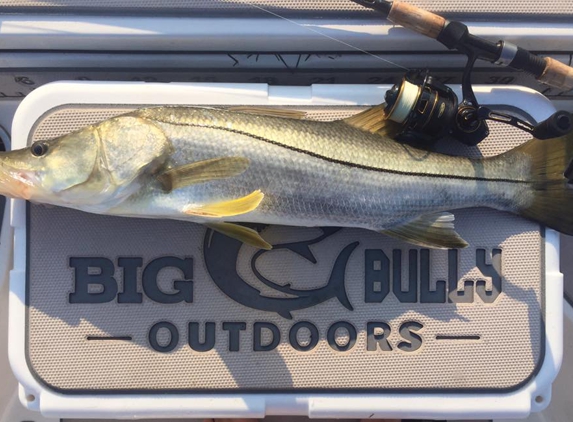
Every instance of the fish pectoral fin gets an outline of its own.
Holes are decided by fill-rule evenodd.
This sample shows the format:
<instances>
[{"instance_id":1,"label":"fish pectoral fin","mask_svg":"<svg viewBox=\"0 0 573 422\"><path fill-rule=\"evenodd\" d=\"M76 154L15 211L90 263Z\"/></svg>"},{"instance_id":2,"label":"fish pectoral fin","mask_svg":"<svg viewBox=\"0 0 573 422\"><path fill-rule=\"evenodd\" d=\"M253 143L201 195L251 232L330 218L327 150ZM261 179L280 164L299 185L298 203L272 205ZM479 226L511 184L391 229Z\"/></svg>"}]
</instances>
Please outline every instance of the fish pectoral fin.
<instances>
[{"instance_id":1,"label":"fish pectoral fin","mask_svg":"<svg viewBox=\"0 0 573 422\"><path fill-rule=\"evenodd\" d=\"M448 249L465 248L469 244L454 230L454 215L450 213L445 212L426 215L420 217L404 225L380 231L384 234L419 246L440 249Z\"/></svg>"},{"instance_id":2,"label":"fish pectoral fin","mask_svg":"<svg viewBox=\"0 0 573 422\"><path fill-rule=\"evenodd\" d=\"M172 168L160 173L157 177L163 188L167 192L190 185L236 176L241 174L249 167L250 159L243 157L221 157L192 163Z\"/></svg>"},{"instance_id":3,"label":"fish pectoral fin","mask_svg":"<svg viewBox=\"0 0 573 422\"><path fill-rule=\"evenodd\" d=\"M303 111L290 109L282 109L262 107L252 106L235 106L227 109L227 110L237 112L260 115L262 116L277 117L294 119L298 119L300 120L306 117L307 113Z\"/></svg>"},{"instance_id":4,"label":"fish pectoral fin","mask_svg":"<svg viewBox=\"0 0 573 422\"><path fill-rule=\"evenodd\" d=\"M201 217L216 218L221 218L235 216L250 212L256 209L260 204L264 197L264 195L259 189L250 194L240 198L236 199L195 206L189 206L183 209L183 212L188 215Z\"/></svg>"},{"instance_id":5,"label":"fish pectoral fin","mask_svg":"<svg viewBox=\"0 0 573 422\"><path fill-rule=\"evenodd\" d=\"M345 123L358 129L371 133L380 134L378 135L393 137L400 131L401 127L396 123L388 119L385 110L386 104L382 104L371 108L343 120L341 120Z\"/></svg>"},{"instance_id":6,"label":"fish pectoral fin","mask_svg":"<svg viewBox=\"0 0 573 422\"><path fill-rule=\"evenodd\" d=\"M271 250L272 246L262 238L256 230L236 224L222 222L224 223L212 223L206 224L206 226L225 235L249 245L260 249Z\"/></svg>"}]
</instances>

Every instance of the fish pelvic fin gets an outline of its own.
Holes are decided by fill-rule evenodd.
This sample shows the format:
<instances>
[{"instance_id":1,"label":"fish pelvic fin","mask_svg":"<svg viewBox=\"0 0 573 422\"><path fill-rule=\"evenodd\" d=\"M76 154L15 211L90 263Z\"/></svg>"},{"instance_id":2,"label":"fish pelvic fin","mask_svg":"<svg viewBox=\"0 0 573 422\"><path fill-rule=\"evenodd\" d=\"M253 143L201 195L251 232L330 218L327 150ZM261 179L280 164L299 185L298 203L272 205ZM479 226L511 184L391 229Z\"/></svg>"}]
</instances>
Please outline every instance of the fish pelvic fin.
<instances>
[{"instance_id":1,"label":"fish pelvic fin","mask_svg":"<svg viewBox=\"0 0 573 422\"><path fill-rule=\"evenodd\" d=\"M400 130L400 126L396 123L388 119L385 110L386 104L382 104L370 108L362 112L341 121L351 126L366 132L378 134L382 136L394 137Z\"/></svg>"},{"instance_id":2,"label":"fish pelvic fin","mask_svg":"<svg viewBox=\"0 0 573 422\"><path fill-rule=\"evenodd\" d=\"M163 188L167 192L186 186L215 180L228 178L242 174L249 166L249 159L244 157L221 157L192 163L172 168L162 172L157 177Z\"/></svg>"},{"instance_id":3,"label":"fish pelvic fin","mask_svg":"<svg viewBox=\"0 0 573 422\"><path fill-rule=\"evenodd\" d=\"M454 230L454 215L446 212L442 212L422 216L404 225L380 231L384 234L423 247L438 249L452 249L465 248L469 244Z\"/></svg>"},{"instance_id":4,"label":"fish pelvic fin","mask_svg":"<svg viewBox=\"0 0 573 422\"><path fill-rule=\"evenodd\" d=\"M249 245L261 249L270 250L272 249L272 245L265 241L256 230L236 224L222 222L224 223L212 223L206 224L206 226L225 235Z\"/></svg>"},{"instance_id":5,"label":"fish pelvic fin","mask_svg":"<svg viewBox=\"0 0 573 422\"><path fill-rule=\"evenodd\" d=\"M561 137L547 140L532 139L513 150L508 154L519 153L524 154L530 157L532 163L531 172L531 179L533 191L533 200L529 206L520 210L519 214L529 219L533 220L567 235L573 235L573 133Z\"/></svg>"},{"instance_id":6,"label":"fish pelvic fin","mask_svg":"<svg viewBox=\"0 0 573 422\"><path fill-rule=\"evenodd\" d=\"M264 195L259 189L243 197L231 200L201 205L184 207L183 212L186 214L192 216L212 218L223 218L245 214L254 210L258 207L264 198Z\"/></svg>"}]
</instances>

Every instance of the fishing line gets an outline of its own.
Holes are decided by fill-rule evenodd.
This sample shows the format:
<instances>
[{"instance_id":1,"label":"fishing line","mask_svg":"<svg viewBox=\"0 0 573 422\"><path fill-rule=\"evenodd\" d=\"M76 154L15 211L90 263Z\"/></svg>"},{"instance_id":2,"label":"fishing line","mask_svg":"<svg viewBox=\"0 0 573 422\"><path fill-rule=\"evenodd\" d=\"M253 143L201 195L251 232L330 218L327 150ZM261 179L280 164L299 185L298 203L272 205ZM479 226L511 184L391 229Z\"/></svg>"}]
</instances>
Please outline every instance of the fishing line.
<instances>
[{"instance_id":1,"label":"fishing line","mask_svg":"<svg viewBox=\"0 0 573 422\"><path fill-rule=\"evenodd\" d=\"M384 58L343 41L313 28L304 25L298 22L292 20L270 10L264 8L258 5L254 4L249 1L245 0L240 0L243 2L266 13L281 19L326 38L365 54L394 66L408 71L410 69Z\"/></svg>"}]
</instances>

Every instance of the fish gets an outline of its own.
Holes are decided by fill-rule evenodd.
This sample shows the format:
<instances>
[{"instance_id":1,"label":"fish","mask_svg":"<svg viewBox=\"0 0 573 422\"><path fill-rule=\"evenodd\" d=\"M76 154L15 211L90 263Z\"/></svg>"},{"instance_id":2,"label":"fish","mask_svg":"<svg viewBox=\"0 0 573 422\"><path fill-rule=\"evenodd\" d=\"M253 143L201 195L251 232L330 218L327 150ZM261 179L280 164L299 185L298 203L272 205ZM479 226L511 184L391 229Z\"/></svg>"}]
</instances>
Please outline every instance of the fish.
<instances>
[{"instance_id":1,"label":"fish","mask_svg":"<svg viewBox=\"0 0 573 422\"><path fill-rule=\"evenodd\" d=\"M455 231L453 210L471 207L487 207L516 214L567 234L573 234L573 190L565 174L573 159L573 134L549 140L532 139L514 149L497 156L480 159L440 154L395 141L396 128L385 116L383 103L343 120L324 122L308 120L303 112L255 107L221 108L197 107L154 107L135 110L51 140L34 142L29 148L0 153L0 193L15 198L113 216L183 220L203 224L213 230L260 249L273 248L250 224L320 227L349 227L373 230L422 247L443 249L464 248L469 244Z\"/></svg>"}]
</instances>

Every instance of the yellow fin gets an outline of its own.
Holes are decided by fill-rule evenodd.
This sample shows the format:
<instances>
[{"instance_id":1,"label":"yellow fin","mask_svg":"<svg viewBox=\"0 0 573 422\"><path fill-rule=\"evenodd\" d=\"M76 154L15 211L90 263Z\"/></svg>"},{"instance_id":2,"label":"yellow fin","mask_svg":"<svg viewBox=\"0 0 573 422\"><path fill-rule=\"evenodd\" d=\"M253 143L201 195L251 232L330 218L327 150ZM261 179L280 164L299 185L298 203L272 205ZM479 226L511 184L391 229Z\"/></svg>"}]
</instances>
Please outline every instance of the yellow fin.
<instances>
[{"instance_id":1,"label":"yellow fin","mask_svg":"<svg viewBox=\"0 0 573 422\"><path fill-rule=\"evenodd\" d=\"M192 215L201 217L220 218L229 217L244 214L252 211L256 209L264 198L264 194L259 190L257 190L248 195L237 199L209 204L193 207L186 207L183 212L188 215Z\"/></svg>"},{"instance_id":2,"label":"yellow fin","mask_svg":"<svg viewBox=\"0 0 573 422\"><path fill-rule=\"evenodd\" d=\"M362 112L343 120L347 124L361 130L368 132L391 137L399 132L400 126L396 123L387 119L385 111L386 104L382 104L370 108Z\"/></svg>"},{"instance_id":3,"label":"yellow fin","mask_svg":"<svg viewBox=\"0 0 573 422\"><path fill-rule=\"evenodd\" d=\"M239 175L245 171L249 165L249 159L242 157L221 157L192 163L167 170L158 175L157 178L162 185L163 189L168 192L186 186L206 182L213 180L228 178Z\"/></svg>"},{"instance_id":4,"label":"yellow fin","mask_svg":"<svg viewBox=\"0 0 573 422\"><path fill-rule=\"evenodd\" d=\"M533 139L519 146L514 150L505 153L504 156L513 156L512 161L527 159L531 161L529 180L531 180L531 190L532 200L527 206L519 210L520 215L538 222L567 235L573 235L573 133L564 136L547 140Z\"/></svg>"},{"instance_id":5,"label":"yellow fin","mask_svg":"<svg viewBox=\"0 0 573 422\"><path fill-rule=\"evenodd\" d=\"M236 224L222 222L224 223L214 223L206 224L206 226L225 235L238 240L244 243L260 249L271 250L272 246L262 238L256 230Z\"/></svg>"},{"instance_id":6,"label":"yellow fin","mask_svg":"<svg viewBox=\"0 0 573 422\"><path fill-rule=\"evenodd\" d=\"M299 110L287 109L269 108L261 106L235 106L233 107L227 108L227 110L237 112L260 115L265 116L286 118L293 119L304 119L308 113Z\"/></svg>"},{"instance_id":7,"label":"yellow fin","mask_svg":"<svg viewBox=\"0 0 573 422\"><path fill-rule=\"evenodd\" d=\"M383 230L382 233L408 242L419 246L440 249L448 249L465 248L469 244L454 230L454 215L450 213L445 212L422 216L404 225L389 229Z\"/></svg>"}]
</instances>

